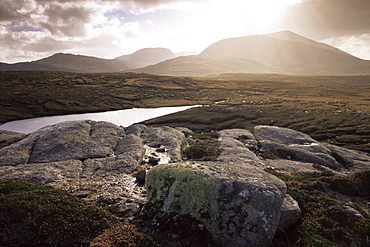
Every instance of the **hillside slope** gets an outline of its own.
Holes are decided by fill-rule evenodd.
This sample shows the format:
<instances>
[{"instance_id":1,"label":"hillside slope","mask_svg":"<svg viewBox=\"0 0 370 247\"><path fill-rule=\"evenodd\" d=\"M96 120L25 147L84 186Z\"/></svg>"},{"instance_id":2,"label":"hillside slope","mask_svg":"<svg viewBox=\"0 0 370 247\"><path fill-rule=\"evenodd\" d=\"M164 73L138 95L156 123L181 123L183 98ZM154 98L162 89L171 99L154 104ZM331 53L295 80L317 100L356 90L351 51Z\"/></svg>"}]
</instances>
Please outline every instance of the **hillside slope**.
<instances>
[{"instance_id":1,"label":"hillside slope","mask_svg":"<svg viewBox=\"0 0 370 247\"><path fill-rule=\"evenodd\" d=\"M0 71L5 71L36 70L53 71L80 72L94 72L98 73L111 72L124 71L132 68L132 65L124 61L119 61L107 59L103 59L94 57L78 55L70 54L57 53L49 57L34 61L30 62L24 62L12 64L8 64L4 63L0 64Z\"/></svg>"},{"instance_id":2,"label":"hillside slope","mask_svg":"<svg viewBox=\"0 0 370 247\"><path fill-rule=\"evenodd\" d=\"M310 40L296 34L289 32L281 32L268 35L256 35L237 38L232 38L219 41L205 49L200 55L218 58L227 57L237 57L256 61L274 67L276 72L292 74L331 74L335 75L342 74L365 74L370 72L370 61L360 59L330 46Z\"/></svg>"},{"instance_id":3,"label":"hillside slope","mask_svg":"<svg viewBox=\"0 0 370 247\"><path fill-rule=\"evenodd\" d=\"M141 67L145 67L151 65L156 64L165 60L174 58L176 56L170 49L162 48L145 48L128 55L124 55L116 58L115 60L121 61L125 61L129 63L138 68Z\"/></svg>"},{"instance_id":4,"label":"hillside slope","mask_svg":"<svg viewBox=\"0 0 370 247\"><path fill-rule=\"evenodd\" d=\"M227 58L216 58L204 56L182 56L159 63L158 64L134 70L132 71L137 72L161 75L190 76L197 75L218 74L225 73L270 73L273 69L261 63L241 58L225 57Z\"/></svg>"}]
</instances>

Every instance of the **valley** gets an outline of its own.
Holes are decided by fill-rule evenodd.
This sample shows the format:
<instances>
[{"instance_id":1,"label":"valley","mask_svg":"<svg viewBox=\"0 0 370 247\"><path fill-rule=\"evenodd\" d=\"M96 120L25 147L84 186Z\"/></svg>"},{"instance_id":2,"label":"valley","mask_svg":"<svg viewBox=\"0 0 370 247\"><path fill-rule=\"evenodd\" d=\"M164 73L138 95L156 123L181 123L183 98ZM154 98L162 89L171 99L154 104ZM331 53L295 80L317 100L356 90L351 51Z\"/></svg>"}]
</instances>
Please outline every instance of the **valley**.
<instances>
[{"instance_id":1,"label":"valley","mask_svg":"<svg viewBox=\"0 0 370 247\"><path fill-rule=\"evenodd\" d=\"M307 133L320 141L326 141L349 148L370 152L370 134L368 126L370 126L370 76L293 76L273 74L224 74L199 77L159 76L141 73L85 73L25 71L7 71L2 73L1 89L3 93L2 97L0 122L4 123L9 121L28 118L76 113L96 112L143 107L147 108L169 106L202 105L206 106L144 122L149 125L184 126L198 132L206 132L230 128L241 128L250 129L259 124L286 127Z\"/></svg>"}]
</instances>

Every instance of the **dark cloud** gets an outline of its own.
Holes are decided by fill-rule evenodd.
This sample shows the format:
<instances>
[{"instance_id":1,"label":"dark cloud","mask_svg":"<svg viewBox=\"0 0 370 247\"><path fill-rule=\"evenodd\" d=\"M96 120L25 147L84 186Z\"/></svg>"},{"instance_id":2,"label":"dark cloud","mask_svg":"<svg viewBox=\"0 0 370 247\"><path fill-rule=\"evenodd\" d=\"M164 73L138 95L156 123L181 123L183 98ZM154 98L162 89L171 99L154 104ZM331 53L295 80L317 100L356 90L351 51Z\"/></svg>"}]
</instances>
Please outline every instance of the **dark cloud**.
<instances>
[{"instance_id":1,"label":"dark cloud","mask_svg":"<svg viewBox=\"0 0 370 247\"><path fill-rule=\"evenodd\" d=\"M282 20L282 25L293 30L298 30L316 38L325 38L350 34L357 35L370 32L370 0L304 0L303 2L291 6L286 9L286 13Z\"/></svg>"},{"instance_id":2,"label":"dark cloud","mask_svg":"<svg viewBox=\"0 0 370 247\"><path fill-rule=\"evenodd\" d=\"M86 7L82 6L70 5L50 4L45 7L43 14L47 16L47 20L35 23L35 25L39 25L41 27L50 31L53 35L73 37L81 36L85 36L86 29L85 25L90 22L94 15L94 11Z\"/></svg>"},{"instance_id":3,"label":"dark cloud","mask_svg":"<svg viewBox=\"0 0 370 247\"><path fill-rule=\"evenodd\" d=\"M88 6L80 5L80 2L74 3L72 1L62 0L56 1L30 0L26 1L20 0L8 0L0 2L0 24L7 25L23 22L34 29L38 29L47 30L54 35L65 36L80 36L85 34L85 24L89 23L94 14L94 12Z\"/></svg>"},{"instance_id":4,"label":"dark cloud","mask_svg":"<svg viewBox=\"0 0 370 247\"><path fill-rule=\"evenodd\" d=\"M10 1L4 1L0 2L0 23L8 23L14 21L24 20L30 17L26 10L32 8L31 4L29 2L23 1L12 1L8 0Z\"/></svg>"}]
</instances>

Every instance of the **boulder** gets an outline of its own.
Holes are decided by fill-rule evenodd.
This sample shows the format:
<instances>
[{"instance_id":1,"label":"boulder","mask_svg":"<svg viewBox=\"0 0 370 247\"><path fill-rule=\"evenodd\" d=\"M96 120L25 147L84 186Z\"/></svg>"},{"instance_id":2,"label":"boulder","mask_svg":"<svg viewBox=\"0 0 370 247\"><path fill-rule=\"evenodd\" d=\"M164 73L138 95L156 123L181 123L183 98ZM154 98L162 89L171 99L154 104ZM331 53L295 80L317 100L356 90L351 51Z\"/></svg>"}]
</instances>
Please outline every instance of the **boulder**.
<instances>
[{"instance_id":1,"label":"boulder","mask_svg":"<svg viewBox=\"0 0 370 247\"><path fill-rule=\"evenodd\" d=\"M129 156L135 160L139 162L143 159L143 155L145 154L145 150L143 141L139 136L132 134L128 134L120 140L116 149L116 151L115 155L118 156Z\"/></svg>"},{"instance_id":2,"label":"boulder","mask_svg":"<svg viewBox=\"0 0 370 247\"><path fill-rule=\"evenodd\" d=\"M163 148L168 150L168 154L171 162L176 162L182 160L182 154L186 146L188 145L185 136L182 132L166 126L162 127L152 127L144 129L141 137L146 145L153 148Z\"/></svg>"},{"instance_id":3,"label":"boulder","mask_svg":"<svg viewBox=\"0 0 370 247\"><path fill-rule=\"evenodd\" d=\"M2 148L9 145L22 139L26 136L26 134L20 133L4 130L0 130L0 148Z\"/></svg>"},{"instance_id":4,"label":"boulder","mask_svg":"<svg viewBox=\"0 0 370 247\"><path fill-rule=\"evenodd\" d=\"M290 129L273 126L256 126L254 129L254 136L258 141L262 152L272 152L283 158L291 159L303 162L313 163L336 169L343 168L332 155L331 151L323 145L313 139L309 136L303 133Z\"/></svg>"},{"instance_id":5,"label":"boulder","mask_svg":"<svg viewBox=\"0 0 370 247\"><path fill-rule=\"evenodd\" d=\"M219 146L222 153L213 161L183 161L182 154L192 137L186 138L183 131L191 133L189 129L164 127L150 127L140 124L132 125L125 130L111 123L90 121L71 121L45 127L26 136L8 133L2 138L10 144L0 149L0 179L18 179L31 181L67 190L77 196L98 204L108 206L119 215L132 218L146 202L145 188L141 184L146 183L148 204L166 213L188 215L213 235L214 239L224 246L269 246L277 228L287 229L299 219L300 211L297 204L286 192L285 184L278 178L264 171L268 165L279 171L298 174L325 171L341 174L370 169L370 158L369 154L317 142L307 135L290 129L268 126L257 126L252 133L246 130L234 129L220 131ZM345 212L355 220L360 219L360 213L348 206Z\"/></svg>"},{"instance_id":6,"label":"boulder","mask_svg":"<svg viewBox=\"0 0 370 247\"><path fill-rule=\"evenodd\" d=\"M24 138L19 141L0 149L0 166L12 166L29 163L30 156L32 152L34 146L37 139L47 134L50 131L48 130L53 128L53 126L49 127L45 127L28 135Z\"/></svg>"},{"instance_id":7,"label":"boulder","mask_svg":"<svg viewBox=\"0 0 370 247\"><path fill-rule=\"evenodd\" d=\"M306 145L314 143L318 143L308 135L291 129L274 126L269 126L261 125L259 126L255 126L254 129L254 135L258 141L267 141L271 143L281 144L286 145L290 145L294 144L301 145Z\"/></svg>"},{"instance_id":8,"label":"boulder","mask_svg":"<svg viewBox=\"0 0 370 247\"><path fill-rule=\"evenodd\" d=\"M325 143L324 144L325 146L332 151L333 155L336 156L337 160L339 160L341 164L349 170L353 172L361 171L370 170L370 154L363 152L355 150L352 150L333 145Z\"/></svg>"},{"instance_id":9,"label":"boulder","mask_svg":"<svg viewBox=\"0 0 370 247\"><path fill-rule=\"evenodd\" d=\"M214 238L224 246L269 246L279 223L281 206L285 197L286 187L283 181L274 176L255 167L244 163L204 162L200 164L191 164L177 163L170 166L158 166L149 170L146 181L147 191L147 199L150 204L159 207L165 212L176 212L182 214L187 214L202 222L208 230L212 233Z\"/></svg>"},{"instance_id":10,"label":"boulder","mask_svg":"<svg viewBox=\"0 0 370 247\"><path fill-rule=\"evenodd\" d=\"M0 170L0 178L4 180L22 180L35 182L42 185L49 185L61 189L66 189L68 188L79 179L82 172L82 162L78 160L68 160L65 161L46 163L28 164L16 166L3 166Z\"/></svg>"},{"instance_id":11,"label":"boulder","mask_svg":"<svg viewBox=\"0 0 370 247\"><path fill-rule=\"evenodd\" d=\"M83 171L82 176L91 178L112 176L110 174L121 174L119 173L129 174L133 172L140 163L139 161L134 159L130 156L120 155L122 156L104 158L88 159L83 162Z\"/></svg>"},{"instance_id":12,"label":"boulder","mask_svg":"<svg viewBox=\"0 0 370 247\"><path fill-rule=\"evenodd\" d=\"M240 162L262 168L266 167L261 161L256 155L256 154L246 147L246 145L240 141L236 139L242 135L246 136L250 136L251 140L255 139L250 133L249 131L233 130L226 130L224 131L220 131L220 137L219 139L220 143L220 147L222 151L217 160L221 162Z\"/></svg>"},{"instance_id":13,"label":"boulder","mask_svg":"<svg viewBox=\"0 0 370 247\"><path fill-rule=\"evenodd\" d=\"M27 164L33 147L36 140L32 134L19 141L0 149L0 167L3 166L14 166L22 164Z\"/></svg>"},{"instance_id":14,"label":"boulder","mask_svg":"<svg viewBox=\"0 0 370 247\"><path fill-rule=\"evenodd\" d=\"M130 126L126 129L126 133L127 135L131 134L139 136L142 134L147 127L145 125L141 124L135 124Z\"/></svg>"},{"instance_id":15,"label":"boulder","mask_svg":"<svg viewBox=\"0 0 370 247\"><path fill-rule=\"evenodd\" d=\"M289 194L286 194L282 205L280 218L278 226L279 230L280 229L286 230L287 229L297 222L300 218L301 214L301 209L300 209L297 201L292 198Z\"/></svg>"},{"instance_id":16,"label":"boulder","mask_svg":"<svg viewBox=\"0 0 370 247\"><path fill-rule=\"evenodd\" d=\"M258 143L254 136L250 131L243 129L227 129L219 131L221 138L229 137L240 141L241 142L248 148L251 150L255 150L258 149Z\"/></svg>"},{"instance_id":17,"label":"boulder","mask_svg":"<svg viewBox=\"0 0 370 247\"><path fill-rule=\"evenodd\" d=\"M105 122L81 121L71 121L56 125L46 133L37 139L31 153L29 163L37 163L59 161L69 159L85 160L91 158L101 158L113 155L119 139L125 132L119 127L111 123Z\"/></svg>"},{"instance_id":18,"label":"boulder","mask_svg":"<svg viewBox=\"0 0 370 247\"><path fill-rule=\"evenodd\" d=\"M301 175L318 172L329 172L336 175L341 175L341 172L332 169L324 166L318 165L314 163L310 163L297 161L286 159L266 159L262 161L266 166L275 170L279 172L286 173L293 175Z\"/></svg>"}]
</instances>

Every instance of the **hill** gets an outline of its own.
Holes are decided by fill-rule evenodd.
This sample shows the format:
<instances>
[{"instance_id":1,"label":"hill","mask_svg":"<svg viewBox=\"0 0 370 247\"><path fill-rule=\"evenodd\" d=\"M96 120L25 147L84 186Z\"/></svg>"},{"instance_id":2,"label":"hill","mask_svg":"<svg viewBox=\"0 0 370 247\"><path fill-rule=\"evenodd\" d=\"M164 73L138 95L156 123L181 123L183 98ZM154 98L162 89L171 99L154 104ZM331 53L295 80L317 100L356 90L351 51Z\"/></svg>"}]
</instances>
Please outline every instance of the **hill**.
<instances>
[{"instance_id":1,"label":"hill","mask_svg":"<svg viewBox=\"0 0 370 247\"><path fill-rule=\"evenodd\" d=\"M132 65L124 61L120 61L108 59L103 59L94 57L78 55L70 54L57 53L49 57L34 61L30 62L24 62L12 64L0 63L0 70L3 71L39 70L48 71L55 71L78 72L95 72L100 73L109 72L124 71L132 68Z\"/></svg>"},{"instance_id":2,"label":"hill","mask_svg":"<svg viewBox=\"0 0 370 247\"><path fill-rule=\"evenodd\" d=\"M336 48L304 37L289 31L283 31L264 35L255 35L221 40L211 45L198 55L186 56L178 56L190 53L174 54L171 50L164 48L145 48L128 55L120 56L114 59L103 59L85 56L59 53L50 57L31 62L11 64L0 63L0 70L36 70L98 73L107 72L132 72L149 73L158 75L193 76L227 73L257 73L301 75L368 75L370 70L370 61L360 59Z\"/></svg>"},{"instance_id":3,"label":"hill","mask_svg":"<svg viewBox=\"0 0 370 247\"><path fill-rule=\"evenodd\" d=\"M116 60L121 61L125 61L129 63L134 65L136 68L149 66L150 65L156 64L165 60L174 58L176 56L170 49L162 48L145 48L128 55L124 55L116 58Z\"/></svg>"},{"instance_id":4,"label":"hill","mask_svg":"<svg viewBox=\"0 0 370 247\"><path fill-rule=\"evenodd\" d=\"M370 68L370 61L360 59L336 48L304 37L289 31L283 31L264 35L255 35L222 40L211 45L198 55L189 57L180 57L162 62L158 64L136 70L136 72L141 72L162 75L179 75L196 76L209 74L232 73L272 73L298 75L356 75L369 74Z\"/></svg>"},{"instance_id":5,"label":"hill","mask_svg":"<svg viewBox=\"0 0 370 247\"><path fill-rule=\"evenodd\" d=\"M272 68L261 63L254 61L241 58L229 57L222 58L218 58L203 56L182 56L173 59L167 60L158 64L138 69L132 71L136 72L147 73L151 74L162 75L188 76L199 75L217 74L226 73L267 73L271 72Z\"/></svg>"},{"instance_id":6,"label":"hill","mask_svg":"<svg viewBox=\"0 0 370 247\"><path fill-rule=\"evenodd\" d=\"M328 45L310 40L292 32L285 31L272 34L264 35L255 35L237 38L233 38L222 40L213 44L204 50L200 55L219 58L228 57L234 57L247 59L256 61L273 67L275 73L302 74L329 74L333 75L354 74L365 74L370 72L370 61L360 59Z\"/></svg>"}]
</instances>

